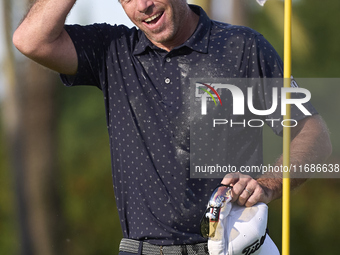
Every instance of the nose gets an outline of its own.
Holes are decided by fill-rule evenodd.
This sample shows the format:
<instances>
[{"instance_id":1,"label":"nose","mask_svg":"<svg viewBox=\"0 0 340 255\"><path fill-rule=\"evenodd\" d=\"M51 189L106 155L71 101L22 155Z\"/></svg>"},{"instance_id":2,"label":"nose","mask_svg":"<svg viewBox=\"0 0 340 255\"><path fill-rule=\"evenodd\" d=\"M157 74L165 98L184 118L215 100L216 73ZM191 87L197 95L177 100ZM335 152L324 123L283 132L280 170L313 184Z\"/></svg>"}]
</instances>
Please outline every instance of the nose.
<instances>
[{"instance_id":1,"label":"nose","mask_svg":"<svg viewBox=\"0 0 340 255\"><path fill-rule=\"evenodd\" d=\"M147 12L152 5L153 5L153 1L151 0L137 0L137 8L139 12L143 13L147 13Z\"/></svg>"}]
</instances>

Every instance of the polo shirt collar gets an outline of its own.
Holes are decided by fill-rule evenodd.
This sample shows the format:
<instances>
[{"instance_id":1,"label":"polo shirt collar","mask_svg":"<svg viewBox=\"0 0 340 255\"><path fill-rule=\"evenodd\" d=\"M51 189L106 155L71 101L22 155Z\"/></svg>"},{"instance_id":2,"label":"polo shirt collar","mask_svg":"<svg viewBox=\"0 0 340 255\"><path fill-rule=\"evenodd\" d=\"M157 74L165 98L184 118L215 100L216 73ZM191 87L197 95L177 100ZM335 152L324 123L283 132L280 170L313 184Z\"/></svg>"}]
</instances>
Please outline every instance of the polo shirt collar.
<instances>
[{"instance_id":1,"label":"polo shirt collar","mask_svg":"<svg viewBox=\"0 0 340 255\"><path fill-rule=\"evenodd\" d=\"M202 8L198 6L194 5L189 5L194 12L199 15L199 21L196 29L192 36L183 44L175 48L180 48L185 46L199 52L207 53L208 49L209 40L211 24L211 20L210 19ZM140 38L134 50L133 54L135 55L142 54L147 48L154 49L158 49L158 47L153 44L145 35L142 31L139 30Z\"/></svg>"}]
</instances>

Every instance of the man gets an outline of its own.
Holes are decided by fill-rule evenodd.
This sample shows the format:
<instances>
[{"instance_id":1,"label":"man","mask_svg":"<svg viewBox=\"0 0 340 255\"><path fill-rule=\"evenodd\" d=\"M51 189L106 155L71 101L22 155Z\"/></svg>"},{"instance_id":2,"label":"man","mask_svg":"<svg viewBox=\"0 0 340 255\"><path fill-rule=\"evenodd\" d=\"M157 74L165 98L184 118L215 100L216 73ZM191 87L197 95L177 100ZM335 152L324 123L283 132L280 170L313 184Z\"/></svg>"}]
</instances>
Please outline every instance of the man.
<instances>
[{"instance_id":1,"label":"man","mask_svg":"<svg viewBox=\"0 0 340 255\"><path fill-rule=\"evenodd\" d=\"M39 63L62 74L62 79L66 85L93 85L101 89L104 95L111 148L113 179L118 209L124 236L129 239L143 241L136 243L138 254L146 253L147 244L151 244L163 254L163 246L171 246L185 254L188 249L200 250L202 255L207 253L200 245L207 241L199 235L199 222L212 190L222 181L217 179L191 179L189 175L190 136L189 107L185 99L189 96L189 79L207 77L228 78L239 77L243 78L282 77L282 63L270 44L258 33L250 29L211 21L200 7L188 5L185 0L120 0L127 15L139 29L99 24L88 26L64 26L65 19L76 0L37 0L13 36L13 42L22 53ZM316 112L310 107L313 116L308 118L300 115L295 118L300 122L292 131L292 143L291 152L293 164L305 164L324 161L330 155L331 147L326 127ZM225 177L221 183L233 186L233 202L250 207L258 202L268 203L281 196L281 179L264 176L256 180L246 175L235 173ZM292 182L293 187L299 185L303 180L297 179ZM121 254L128 254L130 246L122 249ZM276 164L280 165L283 159L279 158Z\"/></svg>"}]
</instances>

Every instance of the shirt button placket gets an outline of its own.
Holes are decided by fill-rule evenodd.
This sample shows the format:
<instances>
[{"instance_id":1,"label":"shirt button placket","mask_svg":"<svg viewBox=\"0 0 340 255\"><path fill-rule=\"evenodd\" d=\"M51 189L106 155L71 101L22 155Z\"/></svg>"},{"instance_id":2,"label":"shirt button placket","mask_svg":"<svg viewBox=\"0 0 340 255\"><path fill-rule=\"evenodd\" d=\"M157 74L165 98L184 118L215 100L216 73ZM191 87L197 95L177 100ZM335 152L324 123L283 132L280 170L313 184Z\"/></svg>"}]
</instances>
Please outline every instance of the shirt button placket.
<instances>
[{"instance_id":1,"label":"shirt button placket","mask_svg":"<svg viewBox=\"0 0 340 255\"><path fill-rule=\"evenodd\" d=\"M171 81L172 80L168 77L166 77L164 81L165 81L166 84L169 84ZM168 64L169 63L171 62L171 58L170 57L166 57L165 60Z\"/></svg>"}]
</instances>

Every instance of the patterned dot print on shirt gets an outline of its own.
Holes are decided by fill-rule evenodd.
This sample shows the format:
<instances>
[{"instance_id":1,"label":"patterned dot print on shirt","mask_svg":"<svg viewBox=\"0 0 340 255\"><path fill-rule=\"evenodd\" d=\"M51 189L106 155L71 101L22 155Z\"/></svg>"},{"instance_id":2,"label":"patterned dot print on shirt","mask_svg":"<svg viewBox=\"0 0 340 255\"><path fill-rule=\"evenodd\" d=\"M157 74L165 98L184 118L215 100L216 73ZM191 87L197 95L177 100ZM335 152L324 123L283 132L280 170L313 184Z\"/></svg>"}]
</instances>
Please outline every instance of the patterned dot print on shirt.
<instances>
[{"instance_id":1,"label":"patterned dot print on shirt","mask_svg":"<svg viewBox=\"0 0 340 255\"><path fill-rule=\"evenodd\" d=\"M210 20L201 8L190 6L200 17L199 25L188 41L168 53L154 46L141 31L134 28L130 29L124 26L113 26L106 24L96 24L88 26L67 26L66 28L74 43L78 54L79 68L76 76L61 76L66 85L89 85L96 86L102 90L106 109L108 131L110 140L112 161L112 173L117 205L124 237L147 241L151 243L163 245L196 243L206 241L200 236L199 223L211 193L221 179L193 179L189 178L190 148L190 79L210 77L224 78L245 77L282 77L282 62L269 43L258 33L248 28L228 25ZM250 140L255 134L244 134L243 140ZM258 146L261 135L254 142ZM223 153L232 153L226 149Z\"/></svg>"}]
</instances>

